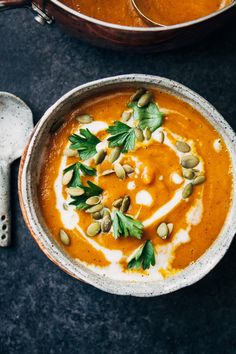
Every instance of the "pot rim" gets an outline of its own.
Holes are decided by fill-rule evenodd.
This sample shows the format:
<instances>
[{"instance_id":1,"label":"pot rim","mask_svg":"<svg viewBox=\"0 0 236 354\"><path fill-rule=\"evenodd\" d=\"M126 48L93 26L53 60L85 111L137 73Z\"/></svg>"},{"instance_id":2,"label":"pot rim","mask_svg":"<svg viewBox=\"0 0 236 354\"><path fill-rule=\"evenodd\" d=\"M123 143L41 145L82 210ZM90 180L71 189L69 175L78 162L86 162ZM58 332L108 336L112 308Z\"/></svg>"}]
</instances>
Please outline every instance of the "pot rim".
<instances>
[{"instance_id":1,"label":"pot rim","mask_svg":"<svg viewBox=\"0 0 236 354\"><path fill-rule=\"evenodd\" d=\"M195 20L169 26L157 27L136 27L120 25L107 22L97 19L91 17L83 14L69 7L58 0L49 0L53 3L65 11L68 12L74 16L78 17L93 23L97 25L109 28L114 29L132 32L134 31L139 32L160 32L168 30L175 30L180 29L194 25L208 20L214 17L219 16L223 13L230 10L236 5L236 0L233 0L231 4L221 9L206 16L199 18Z\"/></svg>"},{"instance_id":2,"label":"pot rim","mask_svg":"<svg viewBox=\"0 0 236 354\"><path fill-rule=\"evenodd\" d=\"M196 282L205 276L219 262L226 252L233 240L236 228L236 220L234 216L236 213L236 135L229 125L215 108L203 98L187 87L172 80L156 76L137 74L128 74L98 80L78 86L64 95L54 104L47 110L35 128L34 132L21 160L18 185L19 187L19 197L24 219L32 235L43 252L57 265L67 273L76 278L92 285L106 292L121 295L128 295L146 297L156 296L169 293L190 285ZM224 225L218 236L211 246L205 252L205 253L192 264L182 270L178 273L163 280L142 282L136 281L116 280L106 277L101 276L82 264L77 262L64 253L64 252L56 243L51 241L46 229L40 221L32 202L32 197L31 184L35 182L30 179L31 173L29 168L33 155L35 146L40 135L43 131L47 122L52 118L55 110L62 107L74 94L80 95L86 93L92 95L96 90L103 89L110 89L118 84L134 86L137 85L155 86L167 91L187 102L191 101L193 106L201 112L203 111L209 115L206 118L217 125L216 129L222 136L229 150L232 161L233 169L232 204L229 211Z\"/></svg>"}]
</instances>

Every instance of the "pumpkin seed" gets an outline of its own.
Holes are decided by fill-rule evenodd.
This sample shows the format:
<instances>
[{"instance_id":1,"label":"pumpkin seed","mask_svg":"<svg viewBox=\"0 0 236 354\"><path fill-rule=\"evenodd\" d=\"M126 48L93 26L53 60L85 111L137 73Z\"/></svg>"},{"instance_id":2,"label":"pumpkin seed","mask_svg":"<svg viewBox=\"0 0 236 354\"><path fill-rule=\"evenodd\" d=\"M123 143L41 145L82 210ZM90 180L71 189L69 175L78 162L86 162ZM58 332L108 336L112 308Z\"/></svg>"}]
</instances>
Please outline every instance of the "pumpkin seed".
<instances>
[{"instance_id":1,"label":"pumpkin seed","mask_svg":"<svg viewBox=\"0 0 236 354\"><path fill-rule=\"evenodd\" d=\"M176 143L176 147L178 151L185 153L189 152L191 149L191 147L186 143L182 141L177 141Z\"/></svg>"},{"instance_id":2,"label":"pumpkin seed","mask_svg":"<svg viewBox=\"0 0 236 354\"><path fill-rule=\"evenodd\" d=\"M151 132L150 128L147 127L146 129L145 127L144 134L146 140L150 140L152 136L152 132Z\"/></svg>"},{"instance_id":3,"label":"pumpkin seed","mask_svg":"<svg viewBox=\"0 0 236 354\"><path fill-rule=\"evenodd\" d=\"M95 205L86 210L86 213L88 213L92 214L96 212L100 212L103 208L103 205L102 204L98 204L96 205Z\"/></svg>"},{"instance_id":4,"label":"pumpkin seed","mask_svg":"<svg viewBox=\"0 0 236 354\"><path fill-rule=\"evenodd\" d=\"M194 178L195 174L193 170L189 169L184 169L184 167L182 173L184 178L189 179L190 179L190 180Z\"/></svg>"},{"instance_id":5,"label":"pumpkin seed","mask_svg":"<svg viewBox=\"0 0 236 354\"><path fill-rule=\"evenodd\" d=\"M103 215L102 213L103 217L106 216L112 217L111 216L110 211L108 209L104 209L103 211Z\"/></svg>"},{"instance_id":6,"label":"pumpkin seed","mask_svg":"<svg viewBox=\"0 0 236 354\"><path fill-rule=\"evenodd\" d=\"M87 124L92 122L93 120L93 119L90 115L86 114L82 114L84 115L77 116L76 119L79 123L83 124Z\"/></svg>"},{"instance_id":7,"label":"pumpkin seed","mask_svg":"<svg viewBox=\"0 0 236 354\"><path fill-rule=\"evenodd\" d=\"M182 192L182 196L184 200L185 199L187 198L192 194L193 190L193 185L194 184L191 183L187 184L184 188Z\"/></svg>"},{"instance_id":8,"label":"pumpkin seed","mask_svg":"<svg viewBox=\"0 0 236 354\"><path fill-rule=\"evenodd\" d=\"M123 199L121 198L117 199L112 203L112 206L119 209L121 207Z\"/></svg>"},{"instance_id":9,"label":"pumpkin seed","mask_svg":"<svg viewBox=\"0 0 236 354\"><path fill-rule=\"evenodd\" d=\"M66 172L63 176L62 180L62 184L65 185L69 184L69 183L71 180L73 176L73 172L75 171L72 170L70 170Z\"/></svg>"},{"instance_id":10,"label":"pumpkin seed","mask_svg":"<svg viewBox=\"0 0 236 354\"><path fill-rule=\"evenodd\" d=\"M131 96L130 101L130 102L134 102L140 99L141 96L145 93L145 89L141 88L139 89Z\"/></svg>"},{"instance_id":11,"label":"pumpkin seed","mask_svg":"<svg viewBox=\"0 0 236 354\"><path fill-rule=\"evenodd\" d=\"M118 178L123 180L124 178L125 180L126 174L126 173L124 169L121 165L122 164L117 163L114 165L114 169L116 174Z\"/></svg>"},{"instance_id":12,"label":"pumpkin seed","mask_svg":"<svg viewBox=\"0 0 236 354\"><path fill-rule=\"evenodd\" d=\"M94 212L96 213L92 213L92 217L96 220L102 219L102 213L100 212Z\"/></svg>"},{"instance_id":13,"label":"pumpkin seed","mask_svg":"<svg viewBox=\"0 0 236 354\"><path fill-rule=\"evenodd\" d=\"M108 233L110 230L112 225L112 221L110 216L106 215L105 215L101 223L101 229L103 233Z\"/></svg>"},{"instance_id":14,"label":"pumpkin seed","mask_svg":"<svg viewBox=\"0 0 236 354\"><path fill-rule=\"evenodd\" d=\"M100 222L94 222L88 226L87 231L87 235L91 237L93 237L100 233L101 229L101 225Z\"/></svg>"},{"instance_id":15,"label":"pumpkin seed","mask_svg":"<svg viewBox=\"0 0 236 354\"><path fill-rule=\"evenodd\" d=\"M108 159L110 160L108 161L112 163L114 162L118 159L121 153L121 148L119 147L115 147L111 152Z\"/></svg>"},{"instance_id":16,"label":"pumpkin seed","mask_svg":"<svg viewBox=\"0 0 236 354\"><path fill-rule=\"evenodd\" d=\"M106 169L108 170L103 171L102 176L105 176L115 173L115 171L111 169Z\"/></svg>"},{"instance_id":17,"label":"pumpkin seed","mask_svg":"<svg viewBox=\"0 0 236 354\"><path fill-rule=\"evenodd\" d=\"M65 156L70 157L77 156L78 154L77 150L73 150L69 148L65 150L64 153Z\"/></svg>"},{"instance_id":18,"label":"pumpkin seed","mask_svg":"<svg viewBox=\"0 0 236 354\"><path fill-rule=\"evenodd\" d=\"M157 229L157 234L160 238L165 240L165 238L166 240L169 234L169 230L167 224L163 222L163 223L160 224Z\"/></svg>"},{"instance_id":19,"label":"pumpkin seed","mask_svg":"<svg viewBox=\"0 0 236 354\"><path fill-rule=\"evenodd\" d=\"M195 179L194 177L193 184L193 185L197 185L201 184L205 182L206 178L204 175L201 175L197 176Z\"/></svg>"},{"instance_id":20,"label":"pumpkin seed","mask_svg":"<svg viewBox=\"0 0 236 354\"><path fill-rule=\"evenodd\" d=\"M186 155L188 156L183 156L181 160L181 163L182 167L187 168L187 169L196 167L199 163L199 158L197 156L191 155Z\"/></svg>"},{"instance_id":21,"label":"pumpkin seed","mask_svg":"<svg viewBox=\"0 0 236 354\"><path fill-rule=\"evenodd\" d=\"M107 153L106 152L105 150L101 150L96 154L98 155L95 155L94 159L95 165L99 165L105 158Z\"/></svg>"},{"instance_id":22,"label":"pumpkin seed","mask_svg":"<svg viewBox=\"0 0 236 354\"><path fill-rule=\"evenodd\" d=\"M150 102L152 98L152 93L148 91L140 97L138 101L138 107L142 107L147 106Z\"/></svg>"},{"instance_id":23,"label":"pumpkin seed","mask_svg":"<svg viewBox=\"0 0 236 354\"><path fill-rule=\"evenodd\" d=\"M137 141L142 142L144 141L144 137L143 133L141 129L136 127L135 129L134 127L134 130Z\"/></svg>"},{"instance_id":24,"label":"pumpkin seed","mask_svg":"<svg viewBox=\"0 0 236 354\"><path fill-rule=\"evenodd\" d=\"M195 177L200 176L204 175L203 174L203 172L198 170L199 169L193 169L195 176Z\"/></svg>"},{"instance_id":25,"label":"pumpkin seed","mask_svg":"<svg viewBox=\"0 0 236 354\"><path fill-rule=\"evenodd\" d=\"M102 163L106 156L106 151L102 149L103 150L101 150L95 155L94 160L95 164L97 165Z\"/></svg>"},{"instance_id":26,"label":"pumpkin seed","mask_svg":"<svg viewBox=\"0 0 236 354\"><path fill-rule=\"evenodd\" d=\"M69 187L71 188L66 188L66 192L72 196L80 196L84 194L84 190L81 188L77 187L73 188L75 187Z\"/></svg>"},{"instance_id":27,"label":"pumpkin seed","mask_svg":"<svg viewBox=\"0 0 236 354\"><path fill-rule=\"evenodd\" d=\"M133 111L124 111L122 114L121 118L122 122L126 122L131 118L132 112Z\"/></svg>"},{"instance_id":28,"label":"pumpkin seed","mask_svg":"<svg viewBox=\"0 0 236 354\"><path fill-rule=\"evenodd\" d=\"M59 233L60 239L63 244L67 246L71 245L70 244L70 238L66 232L62 229L61 229Z\"/></svg>"},{"instance_id":29,"label":"pumpkin seed","mask_svg":"<svg viewBox=\"0 0 236 354\"><path fill-rule=\"evenodd\" d=\"M165 136L163 132L164 131L159 131L161 132L158 132L156 139L158 142L162 144L164 141Z\"/></svg>"},{"instance_id":30,"label":"pumpkin seed","mask_svg":"<svg viewBox=\"0 0 236 354\"><path fill-rule=\"evenodd\" d=\"M123 213L127 212L130 206L131 201L129 196L125 196L122 202L120 209L121 212Z\"/></svg>"},{"instance_id":31,"label":"pumpkin seed","mask_svg":"<svg viewBox=\"0 0 236 354\"><path fill-rule=\"evenodd\" d=\"M65 210L69 210L69 207L67 203L63 203L63 209Z\"/></svg>"},{"instance_id":32,"label":"pumpkin seed","mask_svg":"<svg viewBox=\"0 0 236 354\"><path fill-rule=\"evenodd\" d=\"M94 205L98 205L96 204L100 203L101 199L101 197L97 196L91 196L93 197L89 197L86 201L86 204L93 206Z\"/></svg>"},{"instance_id":33,"label":"pumpkin seed","mask_svg":"<svg viewBox=\"0 0 236 354\"><path fill-rule=\"evenodd\" d=\"M169 235L172 233L174 225L172 224L174 223L168 223L167 225L169 233Z\"/></svg>"},{"instance_id":34,"label":"pumpkin seed","mask_svg":"<svg viewBox=\"0 0 236 354\"><path fill-rule=\"evenodd\" d=\"M123 167L126 173L129 174L134 172L134 168L131 166L127 164L124 164Z\"/></svg>"}]
</instances>

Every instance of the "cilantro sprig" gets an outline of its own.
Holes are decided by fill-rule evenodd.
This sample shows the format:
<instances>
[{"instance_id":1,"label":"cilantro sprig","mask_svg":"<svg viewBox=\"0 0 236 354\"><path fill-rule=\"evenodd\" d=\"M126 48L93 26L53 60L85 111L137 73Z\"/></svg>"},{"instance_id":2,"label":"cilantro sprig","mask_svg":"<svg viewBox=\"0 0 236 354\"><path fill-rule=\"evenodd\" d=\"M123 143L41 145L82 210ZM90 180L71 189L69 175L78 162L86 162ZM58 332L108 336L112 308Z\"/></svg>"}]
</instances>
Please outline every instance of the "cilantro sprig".
<instances>
[{"instance_id":1,"label":"cilantro sprig","mask_svg":"<svg viewBox=\"0 0 236 354\"><path fill-rule=\"evenodd\" d=\"M122 152L125 152L133 150L135 145L135 141L136 141L134 129L128 125L119 121L115 121L114 125L109 127L107 131L107 132L111 134L112 135L108 138L109 146L110 147L122 147Z\"/></svg>"},{"instance_id":2,"label":"cilantro sprig","mask_svg":"<svg viewBox=\"0 0 236 354\"><path fill-rule=\"evenodd\" d=\"M69 141L71 142L70 149L78 151L79 155L82 160L86 160L92 157L97 153L96 149L96 145L101 141L87 129L80 129L80 135L74 134L69 137Z\"/></svg>"},{"instance_id":3,"label":"cilantro sprig","mask_svg":"<svg viewBox=\"0 0 236 354\"><path fill-rule=\"evenodd\" d=\"M122 213L123 212L117 211L116 211L114 215L113 224L113 231L115 239L119 238L120 237L126 237L130 236L139 239L141 239L143 232L143 225L140 221L136 220L130 216Z\"/></svg>"},{"instance_id":4,"label":"cilantro sprig","mask_svg":"<svg viewBox=\"0 0 236 354\"><path fill-rule=\"evenodd\" d=\"M148 128L153 132L162 125L163 119L163 115L155 102L150 102L147 106L143 107L139 107L137 102L130 102L128 105L129 108L133 108L133 115L134 119L139 121L139 127L143 130L146 128Z\"/></svg>"},{"instance_id":5,"label":"cilantro sprig","mask_svg":"<svg viewBox=\"0 0 236 354\"><path fill-rule=\"evenodd\" d=\"M77 197L72 196L73 201L69 203L72 205L76 207L76 209L80 209L84 210L90 207L87 203L86 205L86 201L89 197L96 196L100 195L103 191L103 189L97 185L91 182L92 181L87 181L87 186L82 185L82 184L78 186L84 190L84 194L80 196L75 196Z\"/></svg>"},{"instance_id":6,"label":"cilantro sprig","mask_svg":"<svg viewBox=\"0 0 236 354\"><path fill-rule=\"evenodd\" d=\"M82 184L81 179L81 172L85 175L93 176L96 175L96 169L89 167L79 162L69 166L63 170L64 175L67 171L73 170L73 175L71 180L69 184L68 183L68 187L81 187Z\"/></svg>"},{"instance_id":7,"label":"cilantro sprig","mask_svg":"<svg viewBox=\"0 0 236 354\"><path fill-rule=\"evenodd\" d=\"M138 269L143 268L144 270L149 269L151 265L154 266L156 262L155 259L155 251L152 242L149 240L147 240L138 250L135 254L133 258L129 261L128 266L129 269Z\"/></svg>"}]
</instances>

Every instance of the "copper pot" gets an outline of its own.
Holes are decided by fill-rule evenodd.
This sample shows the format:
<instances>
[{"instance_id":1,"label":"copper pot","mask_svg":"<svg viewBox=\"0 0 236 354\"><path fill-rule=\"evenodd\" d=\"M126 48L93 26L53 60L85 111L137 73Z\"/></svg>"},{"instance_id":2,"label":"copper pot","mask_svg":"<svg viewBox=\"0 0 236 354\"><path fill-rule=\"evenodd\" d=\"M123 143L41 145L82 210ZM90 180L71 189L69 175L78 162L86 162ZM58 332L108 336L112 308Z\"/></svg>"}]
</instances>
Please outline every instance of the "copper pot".
<instances>
[{"instance_id":1,"label":"copper pot","mask_svg":"<svg viewBox=\"0 0 236 354\"><path fill-rule=\"evenodd\" d=\"M50 24L55 21L68 31L76 36L80 39L84 40L101 47L117 49L134 49L142 51L162 51L184 46L202 38L227 22L236 15L236 1L234 0L231 5L217 12L205 17L189 22L177 25L164 27L153 27L143 28L122 26L101 21L95 19L84 15L68 7L59 1L55 0L0 0L0 11L3 10L18 7L30 7L35 13L35 20L42 24Z\"/></svg>"}]
</instances>

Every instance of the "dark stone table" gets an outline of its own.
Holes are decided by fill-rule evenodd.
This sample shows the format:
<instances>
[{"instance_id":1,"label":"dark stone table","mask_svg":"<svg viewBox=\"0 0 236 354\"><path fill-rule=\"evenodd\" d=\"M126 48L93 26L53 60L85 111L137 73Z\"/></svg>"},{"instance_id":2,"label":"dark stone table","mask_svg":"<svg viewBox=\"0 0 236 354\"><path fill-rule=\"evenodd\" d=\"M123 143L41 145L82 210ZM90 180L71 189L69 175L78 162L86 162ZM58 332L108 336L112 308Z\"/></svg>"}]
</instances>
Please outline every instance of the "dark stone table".
<instances>
[{"instance_id":1,"label":"dark stone table","mask_svg":"<svg viewBox=\"0 0 236 354\"><path fill-rule=\"evenodd\" d=\"M117 354L158 353L163 354L236 353L236 274L235 259L236 243L234 242L227 254L217 267L207 276L195 285L166 296L148 299L115 296L107 294L68 276L48 260L31 237L22 218L17 195L17 176L19 160L12 165L13 246L8 249L0 249L0 354L16 353L43 354L95 354ZM33 21L32 14L26 10L15 10L0 14L0 90L11 92L21 97L33 110L35 123L39 120L45 110L63 94L80 84L96 79L123 73L145 73L163 76L177 80L195 90L211 102L236 130L236 26L232 24L205 41L189 48L155 55L120 53L95 48L71 38L56 26L43 27Z\"/></svg>"}]
</instances>

